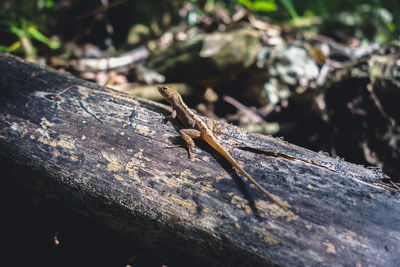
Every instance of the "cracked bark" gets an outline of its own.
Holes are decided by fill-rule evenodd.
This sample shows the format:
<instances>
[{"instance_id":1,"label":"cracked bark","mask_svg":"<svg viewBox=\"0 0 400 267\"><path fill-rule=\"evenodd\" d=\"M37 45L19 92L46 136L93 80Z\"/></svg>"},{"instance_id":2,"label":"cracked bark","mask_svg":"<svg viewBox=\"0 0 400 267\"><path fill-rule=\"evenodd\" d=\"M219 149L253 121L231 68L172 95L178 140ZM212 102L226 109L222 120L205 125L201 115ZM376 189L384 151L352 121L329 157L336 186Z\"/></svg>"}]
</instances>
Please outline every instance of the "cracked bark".
<instances>
[{"instance_id":1,"label":"cracked bark","mask_svg":"<svg viewBox=\"0 0 400 267\"><path fill-rule=\"evenodd\" d=\"M219 139L231 152L233 157L267 190L289 204L289 211L285 212L267 200L264 195L233 170L227 162L203 142L196 141L198 147L193 150L193 159L189 160L186 150L181 147L165 149L172 144L181 142L178 136L179 124L161 123L170 110L163 105L110 90L0 52L0 80L1 96L0 117L0 158L8 177L15 177L22 183L52 198L61 199L70 207L82 213L95 218L141 242L148 247L157 249L175 265L219 265L230 266L305 265L311 266L330 265L398 265L400 261L397 253L400 249L400 195L379 184L382 173L286 143L278 139L253 134L228 125L223 125L230 136L220 135Z\"/></svg>"}]
</instances>

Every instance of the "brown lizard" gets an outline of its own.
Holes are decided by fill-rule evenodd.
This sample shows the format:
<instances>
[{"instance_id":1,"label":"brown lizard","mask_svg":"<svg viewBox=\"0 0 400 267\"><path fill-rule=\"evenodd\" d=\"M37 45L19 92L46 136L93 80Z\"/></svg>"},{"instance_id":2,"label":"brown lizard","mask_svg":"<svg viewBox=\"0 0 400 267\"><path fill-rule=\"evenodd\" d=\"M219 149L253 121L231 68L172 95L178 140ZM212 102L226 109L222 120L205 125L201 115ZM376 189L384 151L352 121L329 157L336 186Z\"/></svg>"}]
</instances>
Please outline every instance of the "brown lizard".
<instances>
[{"instance_id":1,"label":"brown lizard","mask_svg":"<svg viewBox=\"0 0 400 267\"><path fill-rule=\"evenodd\" d=\"M287 210L286 205L269 193L250 176L229 153L222 145L215 136L213 132L213 123L206 121L201 118L183 102L181 95L173 88L165 86L159 86L158 90L163 97L170 103L173 110L172 114L166 118L168 120L177 118L189 129L181 129L179 132L181 136L186 143L189 151L189 157L191 154L191 149L195 146L193 138L199 138L205 141L234 166L238 170L255 186L266 195L268 199L269 199L285 210Z\"/></svg>"}]
</instances>

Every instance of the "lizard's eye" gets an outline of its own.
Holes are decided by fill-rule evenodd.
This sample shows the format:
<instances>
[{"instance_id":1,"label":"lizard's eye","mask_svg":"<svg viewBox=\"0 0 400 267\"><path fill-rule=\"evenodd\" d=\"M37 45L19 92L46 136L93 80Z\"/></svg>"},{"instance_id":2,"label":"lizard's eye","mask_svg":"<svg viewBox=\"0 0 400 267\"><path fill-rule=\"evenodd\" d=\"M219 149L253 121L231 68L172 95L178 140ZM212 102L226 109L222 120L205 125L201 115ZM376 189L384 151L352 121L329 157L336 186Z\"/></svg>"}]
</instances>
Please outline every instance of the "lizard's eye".
<instances>
[{"instance_id":1,"label":"lizard's eye","mask_svg":"<svg viewBox=\"0 0 400 267\"><path fill-rule=\"evenodd\" d=\"M161 90L162 92L166 92L167 91L166 87L162 87Z\"/></svg>"}]
</instances>

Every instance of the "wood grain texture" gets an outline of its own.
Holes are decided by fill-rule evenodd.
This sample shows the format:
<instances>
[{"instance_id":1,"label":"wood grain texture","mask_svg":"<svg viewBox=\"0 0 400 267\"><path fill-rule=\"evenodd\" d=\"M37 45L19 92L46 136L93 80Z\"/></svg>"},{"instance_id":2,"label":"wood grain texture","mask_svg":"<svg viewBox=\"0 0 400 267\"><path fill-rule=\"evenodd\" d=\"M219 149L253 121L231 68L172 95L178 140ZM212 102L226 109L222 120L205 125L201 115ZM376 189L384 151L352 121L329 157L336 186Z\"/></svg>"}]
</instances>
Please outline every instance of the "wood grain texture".
<instances>
[{"instance_id":1,"label":"wood grain texture","mask_svg":"<svg viewBox=\"0 0 400 267\"><path fill-rule=\"evenodd\" d=\"M0 83L1 95L0 118L0 159L16 179L53 198L62 199L66 204L83 213L96 218L142 242L150 248L157 248L178 265L264 266L269 265L298 266L344 265L355 266L394 266L400 264L400 196L379 184L382 173L286 143L281 140L249 133L232 126L224 125L231 136L217 136L249 174L271 193L288 203L290 211L286 213L267 200L265 196L236 173L229 164L203 142L199 141L190 161L184 147L166 148L181 141L178 137L179 124L161 123L170 110L163 105L110 90L56 71L27 62L7 54L0 54Z\"/></svg>"}]
</instances>

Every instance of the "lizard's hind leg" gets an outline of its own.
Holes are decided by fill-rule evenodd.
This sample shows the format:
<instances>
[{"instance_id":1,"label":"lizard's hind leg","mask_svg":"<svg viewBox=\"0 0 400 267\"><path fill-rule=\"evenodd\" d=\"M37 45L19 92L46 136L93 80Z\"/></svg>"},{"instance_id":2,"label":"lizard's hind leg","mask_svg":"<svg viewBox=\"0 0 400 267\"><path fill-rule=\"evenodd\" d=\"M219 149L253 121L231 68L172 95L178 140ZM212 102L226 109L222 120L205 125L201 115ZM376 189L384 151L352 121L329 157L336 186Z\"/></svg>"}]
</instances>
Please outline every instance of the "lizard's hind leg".
<instances>
[{"instance_id":1,"label":"lizard's hind leg","mask_svg":"<svg viewBox=\"0 0 400 267\"><path fill-rule=\"evenodd\" d=\"M222 135L222 134L224 135L234 137L225 131L218 125L216 120L208 118L205 118L204 121L205 121L208 128L214 133L216 133Z\"/></svg>"},{"instance_id":2,"label":"lizard's hind leg","mask_svg":"<svg viewBox=\"0 0 400 267\"><path fill-rule=\"evenodd\" d=\"M179 132L181 136L185 142L187 146L188 150L189 158L192 158L191 153L191 149L194 148L195 144L193 140L193 138L200 138L201 134L202 133L198 130L194 129L181 129Z\"/></svg>"}]
</instances>

